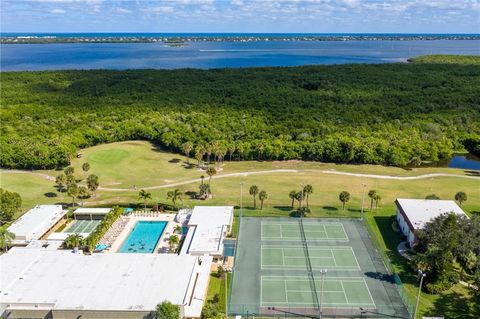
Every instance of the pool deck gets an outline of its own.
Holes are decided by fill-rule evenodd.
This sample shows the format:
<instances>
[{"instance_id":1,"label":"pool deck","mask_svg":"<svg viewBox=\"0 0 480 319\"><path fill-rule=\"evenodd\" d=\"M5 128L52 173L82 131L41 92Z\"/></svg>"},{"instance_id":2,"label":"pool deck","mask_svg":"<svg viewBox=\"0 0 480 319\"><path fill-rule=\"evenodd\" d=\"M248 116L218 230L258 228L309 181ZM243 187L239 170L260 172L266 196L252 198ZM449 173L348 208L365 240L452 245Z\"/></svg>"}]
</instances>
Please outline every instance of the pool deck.
<instances>
[{"instance_id":1,"label":"pool deck","mask_svg":"<svg viewBox=\"0 0 480 319\"><path fill-rule=\"evenodd\" d=\"M138 221L164 221L168 222L166 227L154 250L154 253L167 252L169 247L168 239L174 232L175 226L182 226L181 224L174 221L175 214L160 214L154 217L152 216L140 216L133 214L128 217L129 221L114 242L108 252L118 252L122 244L126 239Z\"/></svg>"}]
</instances>

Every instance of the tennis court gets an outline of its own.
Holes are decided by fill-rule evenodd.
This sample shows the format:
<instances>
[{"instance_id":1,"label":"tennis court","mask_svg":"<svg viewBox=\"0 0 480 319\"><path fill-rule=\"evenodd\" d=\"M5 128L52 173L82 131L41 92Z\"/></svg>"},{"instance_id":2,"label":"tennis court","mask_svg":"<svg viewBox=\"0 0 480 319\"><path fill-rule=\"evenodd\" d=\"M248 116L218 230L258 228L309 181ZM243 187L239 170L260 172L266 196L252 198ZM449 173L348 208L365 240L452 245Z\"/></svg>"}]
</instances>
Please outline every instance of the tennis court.
<instances>
[{"instance_id":1,"label":"tennis court","mask_svg":"<svg viewBox=\"0 0 480 319\"><path fill-rule=\"evenodd\" d=\"M346 246L336 246L332 247L324 246L310 246L308 252L312 269L331 269L360 270L360 268L352 247ZM289 246L279 245L262 245L262 269L307 269L307 257L305 254L305 249L300 245L293 245Z\"/></svg>"},{"instance_id":2,"label":"tennis court","mask_svg":"<svg viewBox=\"0 0 480 319\"><path fill-rule=\"evenodd\" d=\"M323 307L348 307L346 308L357 307L374 308L375 304L366 283L364 279L360 277L342 278L338 277L321 279L317 276L315 280L315 285L312 285L308 277L296 276L287 277L281 276L262 276L261 283L262 298L261 303L261 307L269 307L274 306L281 307L287 305L291 307L297 306L314 308L320 305Z\"/></svg>"},{"instance_id":3,"label":"tennis court","mask_svg":"<svg viewBox=\"0 0 480 319\"><path fill-rule=\"evenodd\" d=\"M75 220L62 232L71 233L90 233L97 227L100 222L100 220Z\"/></svg>"},{"instance_id":4,"label":"tennis court","mask_svg":"<svg viewBox=\"0 0 480 319\"><path fill-rule=\"evenodd\" d=\"M301 229L298 221L292 222L278 222L268 220L270 221L262 221L261 226L261 240L270 240L301 241L302 239ZM307 223L303 224L306 240L329 241L339 241L348 242L349 239L342 224L333 222L327 223L318 222L316 223Z\"/></svg>"},{"instance_id":5,"label":"tennis court","mask_svg":"<svg viewBox=\"0 0 480 319\"><path fill-rule=\"evenodd\" d=\"M362 222L358 220L327 218L316 219L310 218L264 218L242 217L239 221L239 226L228 308L228 315L235 315L269 317L309 317L321 315L330 318L386 317L395 318L409 318L410 315L400 296L393 276L389 274L382 260L375 249Z\"/></svg>"}]
</instances>

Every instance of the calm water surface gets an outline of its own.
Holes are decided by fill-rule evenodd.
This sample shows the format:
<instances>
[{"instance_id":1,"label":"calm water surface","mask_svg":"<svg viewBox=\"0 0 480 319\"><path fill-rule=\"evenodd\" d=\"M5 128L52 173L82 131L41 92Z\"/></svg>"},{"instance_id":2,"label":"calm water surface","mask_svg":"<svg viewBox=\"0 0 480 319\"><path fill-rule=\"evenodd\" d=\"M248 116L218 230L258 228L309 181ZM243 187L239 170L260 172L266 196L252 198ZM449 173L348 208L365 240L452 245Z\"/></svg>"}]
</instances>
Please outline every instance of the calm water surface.
<instances>
[{"instance_id":1,"label":"calm water surface","mask_svg":"<svg viewBox=\"0 0 480 319\"><path fill-rule=\"evenodd\" d=\"M78 43L56 44L6 44L0 46L1 59L0 64L2 71L76 69L136 69L141 68L164 69L191 68L225 68L261 66L292 66L322 64L365 63L382 63L406 61L410 57L428 54L451 54L480 55L480 40L449 40L409 41L361 41L280 41L238 42L190 42L184 47L169 47L161 43Z\"/></svg>"}]
</instances>

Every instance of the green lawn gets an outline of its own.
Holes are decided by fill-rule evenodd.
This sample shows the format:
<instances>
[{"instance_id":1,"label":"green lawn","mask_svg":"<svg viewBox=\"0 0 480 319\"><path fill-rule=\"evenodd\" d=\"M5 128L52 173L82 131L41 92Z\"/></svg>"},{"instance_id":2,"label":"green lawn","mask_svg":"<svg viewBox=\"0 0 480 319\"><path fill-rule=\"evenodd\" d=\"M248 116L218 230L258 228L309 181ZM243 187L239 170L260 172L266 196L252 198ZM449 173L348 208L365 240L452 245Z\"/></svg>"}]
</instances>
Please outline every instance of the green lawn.
<instances>
[{"instance_id":1,"label":"green lawn","mask_svg":"<svg viewBox=\"0 0 480 319\"><path fill-rule=\"evenodd\" d=\"M218 278L214 272L210 276L210 281L207 294L207 301L212 301L216 293L217 294L219 295L220 299L219 298L220 309L222 313L226 313L226 307L227 297L226 292L227 292L226 288L226 284L227 276L226 275L221 278Z\"/></svg>"},{"instance_id":2,"label":"green lawn","mask_svg":"<svg viewBox=\"0 0 480 319\"><path fill-rule=\"evenodd\" d=\"M463 170L444 168L418 168L414 170L405 170L400 168L369 165L341 165L295 161L279 162L226 162L223 170L217 176L230 173L278 169L295 169L297 172L278 172L259 175L235 176L213 179L211 183L213 198L206 201L196 200L184 195L184 205L191 207L195 205L240 205L240 184L243 183L243 215L248 216L288 216L291 211L291 201L288 196L290 190L299 190L302 184L312 184L314 191L308 200L312 212L311 217L359 217L362 193L362 182L367 184L366 190L375 189L382 197L380 208L373 213L367 213L368 221L377 233L377 238L406 284L406 288L413 299L416 290L414 274L403 259L396 253L396 246L400 238L391 230L391 218L395 213L394 199L399 198L423 198L427 195L434 193L443 199L453 199L454 194L461 190L467 192L468 200L462 208L468 213L480 210L480 180L455 177L437 177L418 180L397 180L327 174L323 171L333 170L346 172L398 176L412 176L433 173L467 174ZM99 190L96 196L86 200L85 205L91 206L123 204L132 206L141 205L138 199L138 191L131 190L132 185L137 185L138 189L144 186L153 186L196 179L206 174L195 167L189 169L184 163L185 157L158 150L148 142L131 141L97 146L83 150L81 159L74 159L73 164L78 176L84 177L88 174L81 172L81 165L87 160L91 166L89 173L100 175L100 186L127 189L119 191ZM56 190L52 181L28 172L22 174L1 170L1 186L9 190L19 192L23 199L23 212L40 203L70 203L71 199ZM439 314L456 295L460 299L468 292L465 288L458 286L445 294L438 296L422 295L420 314ZM253 201L247 189L254 184L261 190L266 190L268 194L263 210L253 209ZM156 202L167 203L166 192L176 187L151 190L152 200L149 204ZM344 212L337 195L344 190L350 191L351 197ZM188 195L198 190L199 182L193 182L177 187ZM36 171L32 173L48 174L54 176L61 172L55 171ZM369 205L368 196L365 202L365 208ZM212 286L216 281L212 276Z\"/></svg>"}]
</instances>

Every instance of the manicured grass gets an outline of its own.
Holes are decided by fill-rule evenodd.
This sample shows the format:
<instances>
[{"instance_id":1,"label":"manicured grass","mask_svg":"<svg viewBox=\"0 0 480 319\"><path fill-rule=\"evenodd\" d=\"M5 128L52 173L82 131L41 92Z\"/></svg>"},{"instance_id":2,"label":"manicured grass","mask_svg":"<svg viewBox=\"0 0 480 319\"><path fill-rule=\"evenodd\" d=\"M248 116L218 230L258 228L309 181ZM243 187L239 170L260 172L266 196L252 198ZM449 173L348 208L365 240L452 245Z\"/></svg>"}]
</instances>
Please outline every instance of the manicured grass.
<instances>
[{"instance_id":1,"label":"manicured grass","mask_svg":"<svg viewBox=\"0 0 480 319\"><path fill-rule=\"evenodd\" d=\"M226 313L226 285L226 274L222 278L218 278L214 272L210 276L210 281L207 294L207 301L211 301L217 293L219 296L220 311L223 313Z\"/></svg>"},{"instance_id":2,"label":"manicured grass","mask_svg":"<svg viewBox=\"0 0 480 319\"><path fill-rule=\"evenodd\" d=\"M415 63L436 64L455 64L476 65L480 65L480 56L448 55L427 55L411 58L407 61Z\"/></svg>"}]
</instances>

